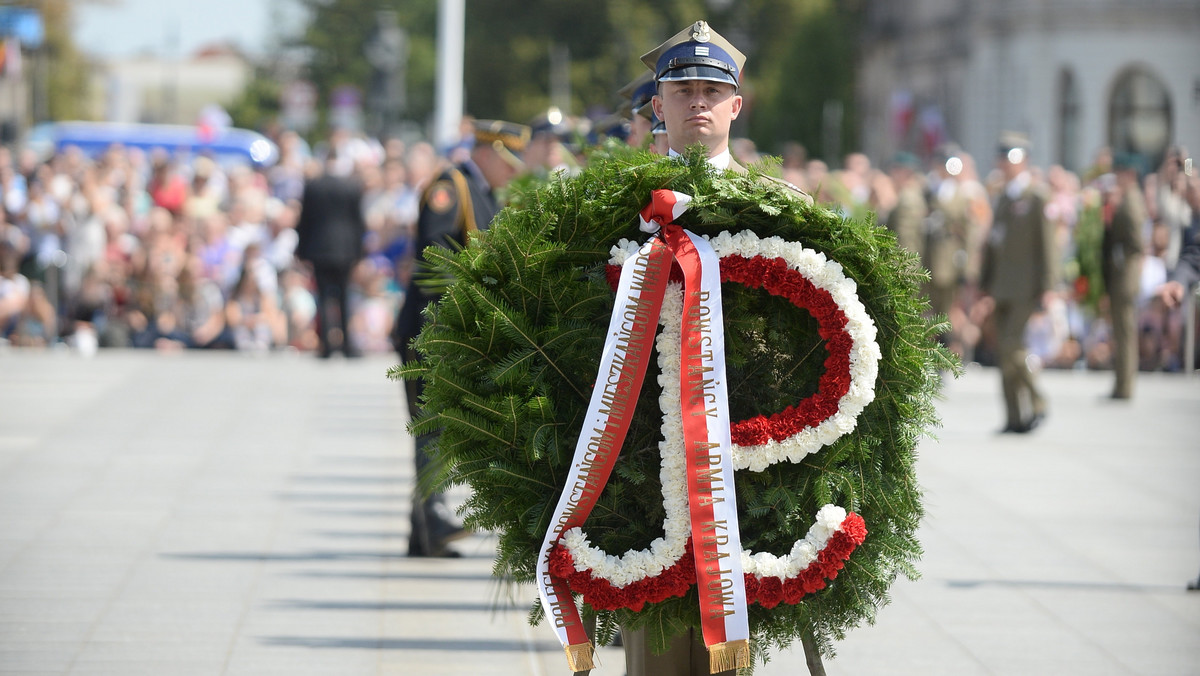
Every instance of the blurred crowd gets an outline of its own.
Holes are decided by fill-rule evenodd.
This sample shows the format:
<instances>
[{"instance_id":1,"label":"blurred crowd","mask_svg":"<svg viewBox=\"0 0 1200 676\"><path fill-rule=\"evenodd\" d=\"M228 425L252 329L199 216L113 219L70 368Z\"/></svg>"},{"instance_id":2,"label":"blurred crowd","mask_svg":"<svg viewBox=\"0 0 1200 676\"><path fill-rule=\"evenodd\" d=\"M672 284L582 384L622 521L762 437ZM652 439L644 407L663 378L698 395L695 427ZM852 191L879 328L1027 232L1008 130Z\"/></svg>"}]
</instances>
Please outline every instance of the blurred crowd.
<instances>
[{"instance_id":1,"label":"blurred crowd","mask_svg":"<svg viewBox=\"0 0 1200 676\"><path fill-rule=\"evenodd\" d=\"M70 147L45 159L0 148L0 191L3 197L0 234L0 336L13 346L69 345L87 353L106 346L159 349L314 350L318 344L315 324L317 311L311 268L295 258L297 224L305 182L324 170L320 161L294 133L279 135L280 161L269 167L218 163L205 156L185 157L114 147L94 158ZM430 144L379 143L347 133L336 133L327 143L342 147L346 171L356 173L366 188L362 206L369 226L363 259L354 267L349 341L362 352L389 351L391 326L411 264L407 246L417 216L420 190L439 161Z\"/></svg>"},{"instance_id":2,"label":"blurred crowd","mask_svg":"<svg viewBox=\"0 0 1200 676\"><path fill-rule=\"evenodd\" d=\"M341 338L358 353L390 352L393 324L413 269L413 238L423 190L446 162L462 158L467 145L438 150L425 141L377 140L339 130L311 150L292 132L279 133L280 161L269 167L218 163L205 156L186 157L114 147L94 158L70 147L44 159L27 150L0 149L0 338L9 345L35 347L66 345L87 353L103 348L278 350L318 350L316 295L312 268L296 258L296 230L305 183L323 171L329 149L364 185L365 254L351 273L349 335ZM866 155L852 152L832 168L793 142L777 150L782 177L848 217L870 217L892 230L931 273L926 290L934 312L949 317L945 342L968 362L996 363L986 304L978 291L981 250L991 224L992 203L1004 184L997 172L951 145L924 159L902 153L876 167ZM1049 194L1045 214L1055 224L1061 264L1054 299L1028 323L1029 351L1047 368L1107 368L1111 366L1111 333L1099 270L1100 243L1117 191L1110 152L1102 148L1082 175L1055 166L1034 168L1034 177ZM1200 188L1184 149L1172 148L1160 166L1143 172L1140 179L1148 212L1138 308L1141 370L1180 370L1183 346L1182 310L1159 293L1177 262L1184 233L1200 215ZM577 172L586 162L586 144L549 126L537 127L524 157L530 178ZM762 159L752 141L742 138L731 141L733 157L745 165Z\"/></svg>"},{"instance_id":3,"label":"blurred crowd","mask_svg":"<svg viewBox=\"0 0 1200 676\"><path fill-rule=\"evenodd\" d=\"M870 158L858 153L845 156L842 168L831 171L821 160L805 160L800 147L783 154L783 176L813 194L817 200L856 218L874 216L897 235L899 244L916 254L931 276L924 289L935 313L947 316L951 327L942 338L965 361L995 365L995 335L989 320L992 307L979 288L982 252L992 224L992 208L1007 181L997 166L978 166L974 158L950 143L925 160L900 152L883 167L873 167ZM1025 342L1038 366L1048 368L1111 369L1114 345L1108 295L1103 286L1103 241L1121 202L1127 198L1110 148L1100 148L1090 166L1081 175L1058 166L1031 167L1032 180L1046 196L1045 217L1054 226L1058 262L1056 287L1026 326ZM1136 190L1144 200L1145 221L1141 225L1140 283L1136 299L1139 371L1179 371L1183 365L1185 306L1170 283L1188 234L1200 231L1200 182L1185 147L1169 147L1159 167L1136 172Z\"/></svg>"}]
</instances>

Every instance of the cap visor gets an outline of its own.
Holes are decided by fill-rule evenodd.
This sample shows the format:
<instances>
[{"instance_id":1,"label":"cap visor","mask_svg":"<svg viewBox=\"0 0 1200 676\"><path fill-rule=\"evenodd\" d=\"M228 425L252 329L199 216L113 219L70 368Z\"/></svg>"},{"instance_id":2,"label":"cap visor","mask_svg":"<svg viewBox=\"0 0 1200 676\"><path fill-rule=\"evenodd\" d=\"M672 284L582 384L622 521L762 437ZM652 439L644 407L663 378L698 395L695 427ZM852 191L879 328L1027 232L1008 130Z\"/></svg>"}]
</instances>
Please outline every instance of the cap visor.
<instances>
[{"instance_id":1,"label":"cap visor","mask_svg":"<svg viewBox=\"0 0 1200 676\"><path fill-rule=\"evenodd\" d=\"M672 69L666 72L659 78L659 82L669 82L699 80L729 83L738 88L739 84L728 72L710 66L696 65Z\"/></svg>"}]
</instances>

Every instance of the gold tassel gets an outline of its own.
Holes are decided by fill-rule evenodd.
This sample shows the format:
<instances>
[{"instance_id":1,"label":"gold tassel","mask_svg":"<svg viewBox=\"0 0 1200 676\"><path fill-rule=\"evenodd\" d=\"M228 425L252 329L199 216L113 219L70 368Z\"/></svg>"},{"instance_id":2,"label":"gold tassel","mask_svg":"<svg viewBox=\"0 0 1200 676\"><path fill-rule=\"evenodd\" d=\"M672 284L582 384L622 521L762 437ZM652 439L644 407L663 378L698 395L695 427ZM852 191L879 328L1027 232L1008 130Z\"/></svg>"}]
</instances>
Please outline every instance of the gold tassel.
<instances>
[{"instance_id":1,"label":"gold tassel","mask_svg":"<svg viewBox=\"0 0 1200 676\"><path fill-rule=\"evenodd\" d=\"M710 673L714 674L729 670L749 667L751 660L749 642L746 638L741 640L729 641L709 646L710 666Z\"/></svg>"},{"instance_id":2,"label":"gold tassel","mask_svg":"<svg viewBox=\"0 0 1200 676\"><path fill-rule=\"evenodd\" d=\"M593 660L593 646L590 641L584 644L568 645L564 646L569 668L573 671L586 671L595 668Z\"/></svg>"}]
</instances>

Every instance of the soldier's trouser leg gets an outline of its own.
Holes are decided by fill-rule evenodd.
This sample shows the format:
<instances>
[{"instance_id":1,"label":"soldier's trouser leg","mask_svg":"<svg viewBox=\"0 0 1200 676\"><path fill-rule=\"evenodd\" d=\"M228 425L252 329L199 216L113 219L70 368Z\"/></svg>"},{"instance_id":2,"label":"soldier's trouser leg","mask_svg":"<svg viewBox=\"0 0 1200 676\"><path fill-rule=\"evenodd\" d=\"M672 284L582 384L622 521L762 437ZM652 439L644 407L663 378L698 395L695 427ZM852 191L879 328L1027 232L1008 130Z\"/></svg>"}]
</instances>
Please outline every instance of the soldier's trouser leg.
<instances>
[{"instance_id":1,"label":"soldier's trouser leg","mask_svg":"<svg viewBox=\"0 0 1200 676\"><path fill-rule=\"evenodd\" d=\"M1119 293L1112 293L1110 306L1113 325L1114 368L1115 377L1114 397L1127 398L1131 397L1138 364L1138 337L1134 304L1131 298Z\"/></svg>"},{"instance_id":2,"label":"soldier's trouser leg","mask_svg":"<svg viewBox=\"0 0 1200 676\"><path fill-rule=\"evenodd\" d=\"M1018 427L1028 422L1021 412L1020 400L1023 393L1029 397L1032 408L1031 415L1044 414L1044 401L1036 385L1033 375L1028 366L1024 340L1024 332L1026 324L1033 311L1032 305L1020 305L1009 303L998 303L996 309L997 340L1007 418L1006 422L1009 427Z\"/></svg>"},{"instance_id":3,"label":"soldier's trouser leg","mask_svg":"<svg viewBox=\"0 0 1200 676\"><path fill-rule=\"evenodd\" d=\"M435 493L425 496L418 483L419 478L431 460L426 449L436 438L436 434L418 435L414 441L414 475L410 521L409 555L431 555L436 553L442 545L440 538L453 525L450 512L441 493ZM423 382L419 380L407 380L405 384L410 420L419 414L418 400L423 389Z\"/></svg>"},{"instance_id":4,"label":"soldier's trouser leg","mask_svg":"<svg viewBox=\"0 0 1200 676\"><path fill-rule=\"evenodd\" d=\"M667 652L661 655L654 654L648 643L645 629L631 630L622 628L622 635L626 659L626 676L709 676L709 656L700 631L692 629L671 639ZM736 676L736 670L718 672L718 676Z\"/></svg>"}]
</instances>

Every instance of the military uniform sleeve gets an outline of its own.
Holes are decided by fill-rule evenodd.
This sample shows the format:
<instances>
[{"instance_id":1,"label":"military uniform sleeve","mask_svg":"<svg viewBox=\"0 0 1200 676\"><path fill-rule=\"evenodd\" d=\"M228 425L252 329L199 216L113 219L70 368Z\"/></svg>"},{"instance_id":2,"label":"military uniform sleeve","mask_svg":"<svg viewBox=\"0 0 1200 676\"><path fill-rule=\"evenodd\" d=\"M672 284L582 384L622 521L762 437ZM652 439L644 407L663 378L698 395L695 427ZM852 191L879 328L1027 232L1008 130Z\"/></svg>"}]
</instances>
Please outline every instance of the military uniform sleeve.
<instances>
[{"instance_id":1,"label":"military uniform sleeve","mask_svg":"<svg viewBox=\"0 0 1200 676\"><path fill-rule=\"evenodd\" d=\"M811 205L815 202L812 197L797 186L782 178L770 176L764 174L761 179L783 188L794 197L807 204Z\"/></svg>"}]
</instances>

